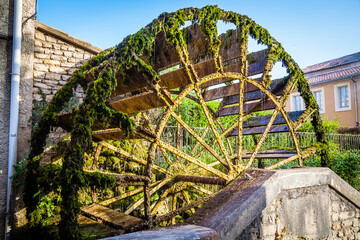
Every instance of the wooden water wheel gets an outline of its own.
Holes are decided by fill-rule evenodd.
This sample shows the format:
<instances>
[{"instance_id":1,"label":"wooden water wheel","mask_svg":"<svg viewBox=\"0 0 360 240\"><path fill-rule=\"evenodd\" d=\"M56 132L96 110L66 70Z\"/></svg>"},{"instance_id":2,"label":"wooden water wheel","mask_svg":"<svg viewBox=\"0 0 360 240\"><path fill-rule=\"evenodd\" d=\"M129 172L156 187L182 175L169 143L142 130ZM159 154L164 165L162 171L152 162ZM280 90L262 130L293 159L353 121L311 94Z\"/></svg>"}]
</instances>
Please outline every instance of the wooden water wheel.
<instances>
[{"instance_id":1,"label":"wooden water wheel","mask_svg":"<svg viewBox=\"0 0 360 240\"><path fill-rule=\"evenodd\" d=\"M82 208L84 214L100 218L104 211L111 211L105 206L130 196L144 192L144 197L130 204L122 214L123 220L116 223L119 228L130 228L143 222L140 219L128 216L136 209L142 208L146 224L176 223L176 216L187 214L212 197L218 190L251 167L257 167L256 163L267 161L266 168L275 169L295 160L301 167L303 159L312 155L315 151L314 147L302 148L295 134L296 130L312 115L319 123L318 108L303 74L297 65L276 40L264 29L245 16L210 6L202 9L184 9L172 14L164 14L132 37L127 38L112 51L108 51L106 61L99 63L83 72L82 76L90 83L103 80L102 73L117 65L114 75L118 82L110 96L100 100L110 109L137 117L135 129L128 137L114 120L104 127L101 118L92 123L92 139L98 142L97 158L103 149L110 149L129 161L135 162L143 166L143 172L139 175L112 174L119 179L135 185L142 181L142 186L113 198ZM269 135L288 131L293 144L291 149L265 148L261 146ZM133 151L114 146L110 141L141 139L147 143L147 153L140 158ZM199 109L198 113L206 122L206 126L195 129L186 119L183 107L185 101L190 101ZM297 86L306 104L306 111L289 112L284 109L291 91ZM59 125L70 132L75 124L71 117L81 113L81 110L71 113L58 114ZM276 62L282 62L289 74L284 78L272 80L270 74ZM218 36L216 29L218 20L235 24L236 28ZM248 40L249 36L264 45L266 49L248 54ZM252 149L245 149L243 140L250 136L254 137L254 145ZM147 110L158 111L162 115L156 120L151 120ZM175 130L170 142L165 132L170 124ZM191 145L184 143L183 136L184 131L196 143ZM160 206L165 203L169 206L167 212L159 212ZM92 106L85 98L83 105ZM191 21L190 25L184 28L185 21ZM269 114L263 115L256 114L265 111ZM141 47L132 45L136 41ZM215 108L208 103L215 102Z\"/></svg>"}]
</instances>

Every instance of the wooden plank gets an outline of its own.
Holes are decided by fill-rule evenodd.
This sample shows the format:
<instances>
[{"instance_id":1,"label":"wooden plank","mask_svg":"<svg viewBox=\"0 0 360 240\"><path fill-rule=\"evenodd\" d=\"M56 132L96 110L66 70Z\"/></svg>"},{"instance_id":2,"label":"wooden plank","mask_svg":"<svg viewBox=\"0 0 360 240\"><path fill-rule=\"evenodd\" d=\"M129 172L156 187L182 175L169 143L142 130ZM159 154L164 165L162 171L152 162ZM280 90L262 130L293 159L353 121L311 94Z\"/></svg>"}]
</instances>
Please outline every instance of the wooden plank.
<instances>
[{"instance_id":1,"label":"wooden plank","mask_svg":"<svg viewBox=\"0 0 360 240\"><path fill-rule=\"evenodd\" d=\"M205 91L203 95L205 101L209 101L222 98L227 97L238 95L240 83L237 83L230 85L216 88L208 90ZM271 91L277 95L282 94L282 90L283 90L285 86L285 85L282 80L279 84L277 81L272 81L274 82L270 84L269 91ZM256 86L248 82L244 82L244 92L246 96L246 93L257 91L258 89ZM260 83L262 79L258 78L253 80L257 81L256 82ZM229 106L229 103L224 104ZM233 102L238 104L238 99L237 102ZM234 101L235 99L231 100ZM243 100L246 101L246 99Z\"/></svg>"},{"instance_id":2,"label":"wooden plank","mask_svg":"<svg viewBox=\"0 0 360 240\"><path fill-rule=\"evenodd\" d=\"M248 118L243 124L243 128L250 128L255 127L266 126L272 116L272 114L268 115L256 116ZM273 123L273 125L277 125L286 124L286 122L282 115L282 114L279 113L276 117ZM288 116L291 121L295 121L304 111L296 111L294 112L290 112L289 111Z\"/></svg>"},{"instance_id":3,"label":"wooden plank","mask_svg":"<svg viewBox=\"0 0 360 240\"><path fill-rule=\"evenodd\" d=\"M239 107L238 105L234 105L234 106L225 107L220 110L217 114L218 117L228 116L233 115L237 115L239 112ZM276 106L271 100L267 100L264 104L261 105L257 108L252 111L253 112L268 110L271 110L276 108ZM249 111L251 109L260 102L253 102L251 103L247 103L243 105L243 110L244 114L247 114Z\"/></svg>"},{"instance_id":4,"label":"wooden plank","mask_svg":"<svg viewBox=\"0 0 360 240\"><path fill-rule=\"evenodd\" d=\"M259 151L255 158L258 159L277 159L282 158L280 159L292 157L297 154L296 151L282 150L273 150L269 151L267 150L265 151ZM242 158L245 159L250 159L252 152L245 152L242 154Z\"/></svg>"},{"instance_id":5,"label":"wooden plank","mask_svg":"<svg viewBox=\"0 0 360 240\"><path fill-rule=\"evenodd\" d=\"M69 132L72 130L73 126L73 115L74 113L75 115L76 111L73 113L70 111L71 112L60 113L58 114L59 124L60 127ZM94 131L102 129L104 129L104 127L101 122L97 121L95 121L92 126L92 130ZM109 123L111 124L107 127L110 128L114 128L119 127L114 123Z\"/></svg>"},{"instance_id":6,"label":"wooden plank","mask_svg":"<svg viewBox=\"0 0 360 240\"><path fill-rule=\"evenodd\" d=\"M260 91L254 91L252 92L248 92L244 94L244 102L251 101L259 100L265 97L265 94ZM234 96L229 96L228 98L223 101L225 101L224 106L235 104L239 102L239 96L237 95L232 95ZM285 85L282 85L282 87L275 86L273 90L270 90L271 92L277 96L281 96L283 93L283 92ZM270 87L271 89L271 86Z\"/></svg>"},{"instance_id":7,"label":"wooden plank","mask_svg":"<svg viewBox=\"0 0 360 240\"><path fill-rule=\"evenodd\" d=\"M243 129L243 135L248 135L261 134L265 131L266 127L258 127L254 128L249 128ZM289 131L289 127L286 125L282 125L278 126L272 126L269 131L269 133L276 133L283 132L287 132ZM236 128L228 134L227 137L231 137L239 135L238 134L238 129Z\"/></svg>"},{"instance_id":8,"label":"wooden plank","mask_svg":"<svg viewBox=\"0 0 360 240\"><path fill-rule=\"evenodd\" d=\"M125 230L143 221L142 219L134 217L106 207L95 203L90 205L81 208L82 214L89 217L93 217L112 227L116 229L121 229Z\"/></svg>"},{"instance_id":9,"label":"wooden plank","mask_svg":"<svg viewBox=\"0 0 360 240\"><path fill-rule=\"evenodd\" d=\"M149 131L144 128L140 126L137 126L134 130L134 131L130 136L126 136L120 128L108 129L104 130L94 131L92 136L97 139L102 141L107 140L116 140L135 139L143 139L145 135L149 138L151 138L155 139L157 137Z\"/></svg>"},{"instance_id":10,"label":"wooden plank","mask_svg":"<svg viewBox=\"0 0 360 240\"><path fill-rule=\"evenodd\" d=\"M240 83L236 83L231 85L215 88L210 90L206 90L203 95L203 97L205 101L209 101L222 98L239 94L239 89ZM254 86L254 85L247 82L245 82L244 85L244 90L245 94L247 92L256 91L258 88ZM259 78L255 80L259 82L261 81L261 78Z\"/></svg>"},{"instance_id":11,"label":"wooden plank","mask_svg":"<svg viewBox=\"0 0 360 240\"><path fill-rule=\"evenodd\" d=\"M162 98L161 98L155 93L151 91L147 91L149 92L144 92L133 96L120 99L119 100L115 98L109 100L109 104L114 110L119 111L125 113L134 113L138 112L155 108L162 107L166 106L166 104ZM171 98L170 94L167 96Z\"/></svg>"},{"instance_id":12,"label":"wooden plank","mask_svg":"<svg viewBox=\"0 0 360 240\"><path fill-rule=\"evenodd\" d=\"M248 69L248 73L247 77L249 77L263 72L263 70L265 62L266 50L262 50L257 52L248 54L247 58L251 58L248 56L255 56L253 57L259 61L255 62L249 63ZM239 60L236 58L231 60L226 61L226 59L223 59L224 71L225 72L240 72L240 68L241 66L237 61ZM234 79L227 78L223 78L221 79L217 79L211 80L201 85L202 89L203 88L223 83L228 82L234 80Z\"/></svg>"}]
</instances>

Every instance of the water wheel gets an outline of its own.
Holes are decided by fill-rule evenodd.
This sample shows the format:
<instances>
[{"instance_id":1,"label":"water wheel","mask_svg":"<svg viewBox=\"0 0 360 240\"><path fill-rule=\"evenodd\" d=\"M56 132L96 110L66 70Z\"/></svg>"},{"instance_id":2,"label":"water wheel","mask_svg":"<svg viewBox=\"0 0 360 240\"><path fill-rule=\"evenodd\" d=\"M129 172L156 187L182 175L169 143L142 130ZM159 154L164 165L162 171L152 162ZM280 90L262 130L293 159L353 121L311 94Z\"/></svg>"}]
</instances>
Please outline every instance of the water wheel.
<instances>
[{"instance_id":1,"label":"water wheel","mask_svg":"<svg viewBox=\"0 0 360 240\"><path fill-rule=\"evenodd\" d=\"M115 48L103 52L101 60L93 60L77 74L78 79L86 80L86 96L78 111L58 114L58 124L72 133L72 139L79 139L80 130L75 129L85 113L90 117L89 109L96 109L94 113L103 111L88 96L97 92L96 87L103 82L110 70L117 84L101 85L109 88L111 92L95 99L102 103L107 112L130 114L136 118L135 130L129 135L125 134L123 127L119 127L119 120L109 117L104 125L102 117L95 117L91 125L92 139L98 143L95 159L99 157L103 149L110 149L129 161L142 165L142 171L139 175L129 174L111 174L124 182L141 187L90 206L81 208L84 214L97 217L95 213L112 203L143 192L144 197L129 204L124 212L127 216L140 207L147 225L160 224L173 224L177 222L176 217L188 215L214 195L217 191L251 167L264 166L272 170L295 160L301 166L303 160L315 152L314 147L302 148L294 132L312 115L316 130L321 131L318 108L302 72L297 65L276 40L264 29L245 16L210 6L202 9L183 9L171 14L165 13L134 35L127 38ZM262 145L268 136L281 132L288 132L292 143L292 149L264 148ZM289 112L285 110L285 105L291 92L297 86L306 104L306 111ZM147 147L146 154L140 157L131 148L126 150L110 142L130 139L142 139ZM197 110L198 117L206 120L205 126L195 129L191 122L192 116L183 107L190 102ZM273 81L270 74L276 62L281 62L289 75ZM216 29L218 21L235 24L235 29L219 36ZM265 46L264 50L248 53L248 38L254 39ZM244 138L253 138L253 149L244 148ZM144 223L139 219L132 218L133 226L125 226L129 228ZM149 116L149 110L157 112L160 117L155 120ZM184 27L185 21L190 21L189 26ZM171 134L168 130L169 126L174 130ZM267 114L256 114L265 110ZM168 206L164 213L164 202ZM184 131L188 137L184 141ZM119 222L119 228L124 227Z\"/></svg>"}]
</instances>

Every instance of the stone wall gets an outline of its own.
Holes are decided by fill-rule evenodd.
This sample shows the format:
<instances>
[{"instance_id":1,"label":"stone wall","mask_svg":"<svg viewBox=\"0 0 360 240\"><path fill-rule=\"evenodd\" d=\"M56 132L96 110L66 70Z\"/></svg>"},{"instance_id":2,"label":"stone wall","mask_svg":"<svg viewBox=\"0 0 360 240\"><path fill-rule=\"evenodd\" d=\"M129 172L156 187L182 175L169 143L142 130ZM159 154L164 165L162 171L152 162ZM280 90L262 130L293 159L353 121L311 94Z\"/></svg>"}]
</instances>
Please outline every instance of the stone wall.
<instances>
[{"instance_id":1,"label":"stone wall","mask_svg":"<svg viewBox=\"0 0 360 240\"><path fill-rule=\"evenodd\" d=\"M243 240L248 239L262 239L266 240L281 239L346 239L351 240L360 239L360 231L359 227L360 219L360 209L355 207L352 203L327 186L313 186L315 187L299 188L282 192L269 206L264 209L261 215L255 219L249 227L245 229L239 239Z\"/></svg>"},{"instance_id":2,"label":"stone wall","mask_svg":"<svg viewBox=\"0 0 360 240\"><path fill-rule=\"evenodd\" d=\"M4 239L4 233L6 201L7 182L8 156L9 123L11 80L11 64L12 48L13 14L13 0L0 0L0 103L1 107L0 112L0 190L2 194L0 196L0 239ZM22 28L21 67L20 86L19 113L18 138L18 158L22 158L27 151L29 146L28 142L31 133L31 129L28 120L31 115L32 103L33 69L33 56L34 34L35 0L23 0Z\"/></svg>"},{"instance_id":3,"label":"stone wall","mask_svg":"<svg viewBox=\"0 0 360 240\"><path fill-rule=\"evenodd\" d=\"M101 51L101 49L93 46L89 43L68 35L68 34L39 22L36 22L36 28L34 46L34 73L33 96L34 101L42 101L44 95L48 103L55 94L70 78L76 69L97 53ZM56 142L64 136L64 133L62 129L55 129L50 135L50 139ZM79 86L76 92L76 96L78 99L82 99L83 93L82 88Z\"/></svg>"},{"instance_id":4,"label":"stone wall","mask_svg":"<svg viewBox=\"0 0 360 240\"><path fill-rule=\"evenodd\" d=\"M75 70L94 55L101 51L101 49L95 47L84 41L75 38L54 28L48 26L39 22L36 22L34 57L34 80L33 93L34 99L40 101L41 99L40 90L46 95L46 100L50 101L58 89L59 89L68 81ZM82 96L82 91L80 87L77 92L79 98Z\"/></svg>"},{"instance_id":5,"label":"stone wall","mask_svg":"<svg viewBox=\"0 0 360 240\"><path fill-rule=\"evenodd\" d=\"M11 39L12 31L12 25L9 21L12 17L12 5L11 7L12 1L6 0L0 0L0 70L0 143L0 190L2 194L0 194L0 239L4 238L5 213L6 211L6 190L7 186L8 150L9 128L10 95L10 83L11 61L11 49L12 43Z\"/></svg>"}]
</instances>

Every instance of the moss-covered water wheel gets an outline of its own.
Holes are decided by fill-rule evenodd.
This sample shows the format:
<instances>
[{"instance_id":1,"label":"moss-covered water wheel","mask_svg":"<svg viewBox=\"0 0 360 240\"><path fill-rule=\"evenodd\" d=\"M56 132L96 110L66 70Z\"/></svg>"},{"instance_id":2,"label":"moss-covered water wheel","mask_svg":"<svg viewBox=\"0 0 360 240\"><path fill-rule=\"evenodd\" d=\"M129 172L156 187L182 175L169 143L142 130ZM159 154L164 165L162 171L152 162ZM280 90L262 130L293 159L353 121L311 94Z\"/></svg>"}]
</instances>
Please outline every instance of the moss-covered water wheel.
<instances>
[{"instance_id":1,"label":"moss-covered water wheel","mask_svg":"<svg viewBox=\"0 0 360 240\"><path fill-rule=\"evenodd\" d=\"M144 221L134 218L129 219L126 228L130 229L140 225L152 226L153 224L176 223L176 216L184 217L212 197L215 192L261 160L270 159L266 167L272 170L293 161L301 165L303 160L315 152L315 147L301 148L295 132L311 115L318 142L317 147L325 166L327 162L326 148L320 148L326 144L317 104L299 67L276 40L265 30L246 16L219 9L215 6L208 6L202 9L187 8L173 13L164 13L147 26L135 34L127 37L116 47L102 52L76 71L71 79L56 95L45 112L33 136L27 174L25 198L28 219L35 228L39 223L37 188L39 161L38 155L42 153L46 137L52 126L60 126L71 132L70 150L65 155L60 177L62 197L60 232L63 239L80 238L77 222L77 215L80 211L77 201L77 193L87 179L84 174L84 152L89 150L93 139L98 143L95 159L101 154L101 150L106 148L115 152L128 161L135 162L143 166L142 174L136 175L112 174L117 180L138 186L140 181L144 186L83 209L83 212L100 211L110 204L143 191L144 197L126 206L125 214L130 214L137 209L142 209ZM199 106L199 114L205 117L208 126L196 130L183 119L182 104L187 98ZM267 136L279 132L289 132L293 142L293 149L264 149L262 145ZM139 139L147 142L147 153L142 157L113 144L109 140L122 140ZM72 113L58 114L69 99L78 85L82 86L86 93L82 104ZM290 93L296 86L305 101L306 110L299 112L287 112L284 107ZM270 73L276 62L281 62L286 69L288 76L272 82ZM265 50L248 54L248 41L249 37L266 46ZM217 30L217 21L234 24L236 29L218 36ZM162 117L157 121L149 120L146 111L155 108L162 112ZM164 129L171 123L177 129L173 141L169 142ZM244 149L243 139L248 135L254 136L255 142L253 149ZM196 145L188 146L182 142L182 134L185 130ZM159 207L165 202L170 206L168 212L160 214ZM258 116L254 113L265 110L270 111L268 115ZM209 101L217 101L216 109L209 107ZM126 115L134 116L139 113L136 123ZM185 21L191 21L190 26L184 28ZM210 188L209 185L219 186Z\"/></svg>"}]
</instances>

